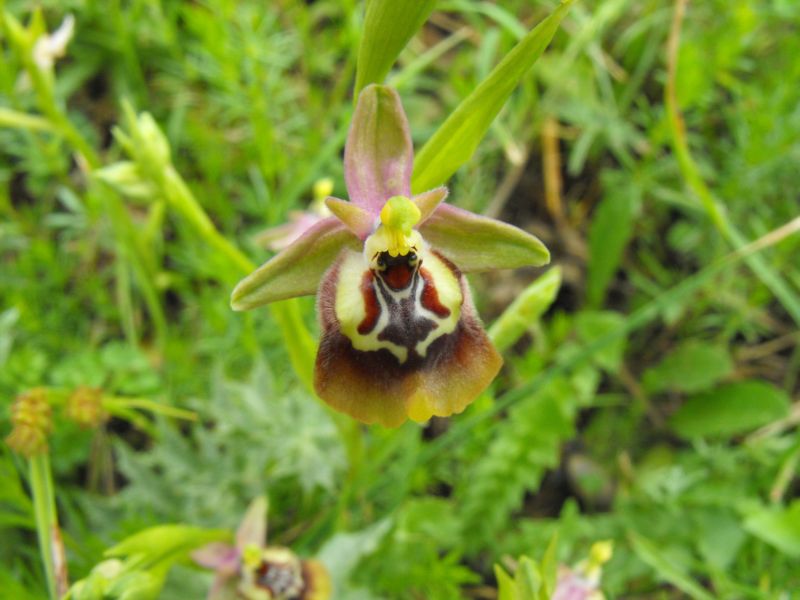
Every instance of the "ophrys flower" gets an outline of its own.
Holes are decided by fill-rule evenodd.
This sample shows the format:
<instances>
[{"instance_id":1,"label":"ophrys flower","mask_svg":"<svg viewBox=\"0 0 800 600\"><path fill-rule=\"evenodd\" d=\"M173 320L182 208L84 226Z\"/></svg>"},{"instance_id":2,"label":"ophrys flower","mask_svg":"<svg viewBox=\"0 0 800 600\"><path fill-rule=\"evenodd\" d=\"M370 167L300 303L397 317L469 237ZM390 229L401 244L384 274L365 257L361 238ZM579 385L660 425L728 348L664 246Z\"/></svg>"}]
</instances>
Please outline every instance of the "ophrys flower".
<instances>
[{"instance_id":1,"label":"ophrys flower","mask_svg":"<svg viewBox=\"0 0 800 600\"><path fill-rule=\"evenodd\" d=\"M259 497L252 502L236 533L236 546L218 542L210 543L192 554L193 559L200 565L215 570L216 576L207 598L211 600L330 600L331 584L327 571L321 563L315 560L302 560L288 548L267 545L267 498Z\"/></svg>"},{"instance_id":2,"label":"ophrys flower","mask_svg":"<svg viewBox=\"0 0 800 600\"><path fill-rule=\"evenodd\" d=\"M549 261L549 252L537 238L511 225L442 203L448 191L443 186L412 197L411 190L413 151L408 124L396 91L384 86L370 85L359 96L345 150L345 176L350 202L331 197L325 203L334 215L315 223L298 239L238 284L232 295L232 308L242 311L274 301L316 292L322 335L316 361L315 388L320 397L335 408L365 422L397 427L408 417L416 421L459 413L494 379L503 362L484 331L471 300L464 273L545 264Z\"/></svg>"}]
</instances>

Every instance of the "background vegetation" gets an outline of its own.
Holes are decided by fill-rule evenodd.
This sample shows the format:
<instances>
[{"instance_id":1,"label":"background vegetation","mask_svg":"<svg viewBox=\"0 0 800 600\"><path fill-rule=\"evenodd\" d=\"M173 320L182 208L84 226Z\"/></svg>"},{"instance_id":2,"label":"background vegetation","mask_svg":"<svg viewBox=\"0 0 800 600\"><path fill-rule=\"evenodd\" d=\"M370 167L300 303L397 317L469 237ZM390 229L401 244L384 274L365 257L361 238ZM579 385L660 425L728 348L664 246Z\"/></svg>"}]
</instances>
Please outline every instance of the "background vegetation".
<instances>
[{"instance_id":1,"label":"background vegetation","mask_svg":"<svg viewBox=\"0 0 800 600\"><path fill-rule=\"evenodd\" d=\"M798 231L800 141L800 4L791 0L696 1L679 22L671 0L580 0L571 7L550 47L509 100L471 160L449 181L451 202L501 218L540 235L555 257L549 271L496 272L470 280L484 319L490 326L531 281L542 277L522 329L504 340L506 367L491 389L461 416L392 430L362 426L342 436L340 425L309 393L290 368L289 348L269 309L239 315L228 308L228 294L239 277L226 256L240 248L256 263L270 256L258 234L308 206L318 180L331 178L336 196L345 197L340 155L349 121L364 6L354 0L279 1L64 0L39 2L48 32L73 13L76 35L59 61L50 100L29 76L6 20L0 39L0 392L4 408L23 391L43 385L64 394L78 386L100 387L107 398L139 399L89 431L57 415L49 446L71 580L83 578L109 546L146 527L170 522L231 530L256 495L270 497L270 541L327 562L342 598L494 598L493 564L524 554L540 558L557 531L559 561L573 565L600 539L614 540L614 556L604 569L603 589L610 598L786 598L800 587L799 409L800 237ZM441 0L387 78L402 96L418 148L519 39L555 7L552 1ZM45 596L24 460L0 444L0 590L20 599ZM162 598L202 597L212 578L185 561L171 570ZM185 208L187 196L196 199L225 238L198 235L198 216ZM168 155L141 156L158 124L168 143ZM31 18L30 2L8 0L0 5L24 24ZM295 315L316 331L313 299L302 299ZM0 429L10 431L10 411L3 408ZM173 174L188 186L178 194Z\"/></svg>"}]
</instances>

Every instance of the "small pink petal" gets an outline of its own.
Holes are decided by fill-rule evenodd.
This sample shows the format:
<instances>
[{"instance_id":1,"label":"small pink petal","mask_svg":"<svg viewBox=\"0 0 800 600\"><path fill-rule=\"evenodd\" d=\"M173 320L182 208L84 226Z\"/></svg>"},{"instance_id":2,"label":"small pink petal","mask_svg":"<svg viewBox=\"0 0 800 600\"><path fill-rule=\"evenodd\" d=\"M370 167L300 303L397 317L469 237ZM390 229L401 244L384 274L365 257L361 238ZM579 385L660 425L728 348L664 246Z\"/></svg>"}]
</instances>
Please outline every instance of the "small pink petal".
<instances>
[{"instance_id":1,"label":"small pink petal","mask_svg":"<svg viewBox=\"0 0 800 600\"><path fill-rule=\"evenodd\" d=\"M363 89L359 96L346 144L344 160L346 184L351 201L373 215L378 215L387 200L395 195L410 196L410 183L413 164L413 148L407 119L396 91L388 87L373 84Z\"/></svg>"},{"instance_id":2,"label":"small pink petal","mask_svg":"<svg viewBox=\"0 0 800 600\"><path fill-rule=\"evenodd\" d=\"M239 553L237 549L231 545L220 542L212 542L191 553L192 559L199 565L206 568L215 570L221 573L231 574L235 574L238 569L239 559Z\"/></svg>"},{"instance_id":3,"label":"small pink petal","mask_svg":"<svg viewBox=\"0 0 800 600\"><path fill-rule=\"evenodd\" d=\"M590 580L574 570L561 566L559 570L556 588L553 593L552 600L592 600L597 597L597 593L599 589L598 580Z\"/></svg>"}]
</instances>

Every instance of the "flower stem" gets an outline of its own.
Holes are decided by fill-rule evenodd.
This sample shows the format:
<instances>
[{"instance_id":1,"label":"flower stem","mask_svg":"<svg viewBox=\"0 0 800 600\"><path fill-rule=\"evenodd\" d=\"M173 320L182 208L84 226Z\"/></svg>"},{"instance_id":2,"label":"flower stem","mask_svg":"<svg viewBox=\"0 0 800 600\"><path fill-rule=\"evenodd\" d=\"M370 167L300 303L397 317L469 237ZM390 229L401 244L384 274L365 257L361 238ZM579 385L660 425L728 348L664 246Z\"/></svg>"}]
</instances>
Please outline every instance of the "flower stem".
<instances>
[{"instance_id":1,"label":"flower stem","mask_svg":"<svg viewBox=\"0 0 800 600\"><path fill-rule=\"evenodd\" d=\"M63 558L63 548L61 544L56 512L54 492L49 456L46 452L41 452L29 457L30 481L39 546L45 573L49 599L55 600L65 593L67 588L65 565Z\"/></svg>"},{"instance_id":2,"label":"flower stem","mask_svg":"<svg viewBox=\"0 0 800 600\"><path fill-rule=\"evenodd\" d=\"M156 184L161 186L163 195L174 210L179 213L201 239L226 259L234 269L243 275L247 275L258 267L241 250L220 233L197 200L194 194L174 167L170 165L165 170L162 178L153 177ZM316 345L303 320L296 300L287 300L270 305L271 313L282 333L291 364L300 380L309 391L313 391L313 367Z\"/></svg>"}]
</instances>

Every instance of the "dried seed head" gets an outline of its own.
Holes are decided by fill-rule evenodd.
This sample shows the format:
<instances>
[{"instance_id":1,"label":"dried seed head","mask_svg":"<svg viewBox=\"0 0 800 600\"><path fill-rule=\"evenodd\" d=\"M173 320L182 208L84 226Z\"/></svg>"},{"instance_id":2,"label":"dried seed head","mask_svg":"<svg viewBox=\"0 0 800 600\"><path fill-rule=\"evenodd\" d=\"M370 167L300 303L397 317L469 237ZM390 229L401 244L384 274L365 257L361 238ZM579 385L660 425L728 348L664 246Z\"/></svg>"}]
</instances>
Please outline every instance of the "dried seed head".
<instances>
[{"instance_id":1,"label":"dried seed head","mask_svg":"<svg viewBox=\"0 0 800 600\"><path fill-rule=\"evenodd\" d=\"M10 448L21 455L28 457L48 451L47 438L52 429L52 411L47 397L48 393L45 388L34 388L18 396L11 407L11 420L13 428L6 441Z\"/></svg>"},{"instance_id":2,"label":"dried seed head","mask_svg":"<svg viewBox=\"0 0 800 600\"><path fill-rule=\"evenodd\" d=\"M65 413L68 418L74 421L80 426L84 428L91 429L96 428L103 423L108 420L108 415L103 408L102 401L102 390L98 388L93 388L86 386L80 386L69 397L66 404Z\"/></svg>"}]
</instances>

